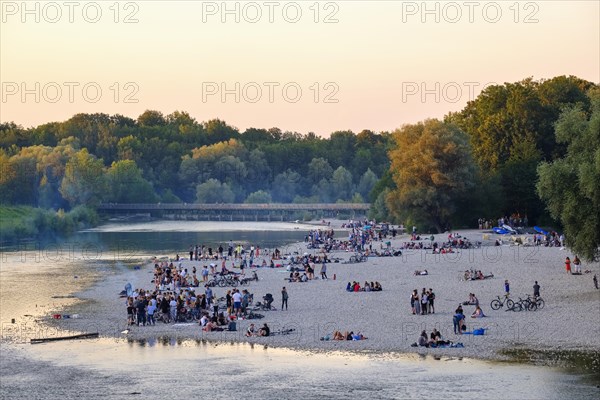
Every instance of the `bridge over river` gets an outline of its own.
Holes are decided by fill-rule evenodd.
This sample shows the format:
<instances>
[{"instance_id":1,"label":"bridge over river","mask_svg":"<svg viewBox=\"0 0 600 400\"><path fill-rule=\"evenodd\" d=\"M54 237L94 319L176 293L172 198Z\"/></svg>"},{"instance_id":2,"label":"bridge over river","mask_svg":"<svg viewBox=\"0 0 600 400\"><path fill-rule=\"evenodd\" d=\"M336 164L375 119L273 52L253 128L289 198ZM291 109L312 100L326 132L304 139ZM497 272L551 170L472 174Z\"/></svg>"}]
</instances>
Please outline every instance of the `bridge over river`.
<instances>
[{"instance_id":1,"label":"bridge over river","mask_svg":"<svg viewBox=\"0 0 600 400\"><path fill-rule=\"evenodd\" d=\"M279 203L257 204L207 204L185 203L129 204L111 203L103 203L98 207L98 211L101 215L116 217L121 216L125 219L132 216L180 220L244 221L287 221L330 218L353 219L365 217L371 204L361 203L333 203L289 204Z\"/></svg>"}]
</instances>

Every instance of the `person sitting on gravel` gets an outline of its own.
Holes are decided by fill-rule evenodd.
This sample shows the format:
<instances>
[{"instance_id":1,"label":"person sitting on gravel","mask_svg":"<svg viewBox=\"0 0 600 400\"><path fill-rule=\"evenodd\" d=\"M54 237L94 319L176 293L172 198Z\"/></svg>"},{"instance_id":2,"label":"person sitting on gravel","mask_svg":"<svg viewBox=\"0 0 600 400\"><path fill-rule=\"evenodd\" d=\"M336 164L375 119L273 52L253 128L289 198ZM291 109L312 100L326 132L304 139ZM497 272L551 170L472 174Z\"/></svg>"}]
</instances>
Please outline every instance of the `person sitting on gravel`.
<instances>
[{"instance_id":1,"label":"person sitting on gravel","mask_svg":"<svg viewBox=\"0 0 600 400\"><path fill-rule=\"evenodd\" d=\"M417 343L419 347L429 347L429 342L427 336L427 334L425 330L424 329L421 333L421 334L418 339Z\"/></svg>"},{"instance_id":2,"label":"person sitting on gravel","mask_svg":"<svg viewBox=\"0 0 600 400\"><path fill-rule=\"evenodd\" d=\"M479 305L477 305L475 310L471 316L471 318L481 318L485 317L485 316L482 310Z\"/></svg>"},{"instance_id":3,"label":"person sitting on gravel","mask_svg":"<svg viewBox=\"0 0 600 400\"><path fill-rule=\"evenodd\" d=\"M265 337L269 336L270 334L270 329L266 323L264 323L263 327L259 329L258 336Z\"/></svg>"},{"instance_id":4,"label":"person sitting on gravel","mask_svg":"<svg viewBox=\"0 0 600 400\"><path fill-rule=\"evenodd\" d=\"M469 300L464 302L463 301L463 305L473 305L478 306L479 304L479 302L477 298L474 293L470 293L469 296Z\"/></svg>"},{"instance_id":5,"label":"person sitting on gravel","mask_svg":"<svg viewBox=\"0 0 600 400\"><path fill-rule=\"evenodd\" d=\"M452 342L443 340L441 333L436 329L434 328L430 336L430 341L429 339L430 347L436 347L446 345L450 345L451 343Z\"/></svg>"},{"instance_id":6,"label":"person sitting on gravel","mask_svg":"<svg viewBox=\"0 0 600 400\"><path fill-rule=\"evenodd\" d=\"M209 321L202 329L202 331L207 332L218 331L222 331L225 330L221 327L217 326L217 324L211 321Z\"/></svg>"},{"instance_id":7,"label":"person sitting on gravel","mask_svg":"<svg viewBox=\"0 0 600 400\"><path fill-rule=\"evenodd\" d=\"M424 275L428 275L428 271L426 270L415 270L414 275L417 276Z\"/></svg>"},{"instance_id":8,"label":"person sitting on gravel","mask_svg":"<svg viewBox=\"0 0 600 400\"><path fill-rule=\"evenodd\" d=\"M249 337L256 336L255 324L251 323L247 330L245 334L246 337Z\"/></svg>"}]
</instances>

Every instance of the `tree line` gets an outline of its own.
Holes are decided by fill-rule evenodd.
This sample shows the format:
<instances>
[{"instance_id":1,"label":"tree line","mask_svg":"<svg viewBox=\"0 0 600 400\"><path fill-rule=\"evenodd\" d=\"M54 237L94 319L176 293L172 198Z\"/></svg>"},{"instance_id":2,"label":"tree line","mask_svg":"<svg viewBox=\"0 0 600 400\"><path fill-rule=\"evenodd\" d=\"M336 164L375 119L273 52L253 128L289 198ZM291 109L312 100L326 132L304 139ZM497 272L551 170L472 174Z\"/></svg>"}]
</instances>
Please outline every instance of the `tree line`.
<instances>
[{"instance_id":1,"label":"tree line","mask_svg":"<svg viewBox=\"0 0 600 400\"><path fill-rule=\"evenodd\" d=\"M333 132L327 140L312 133L304 135L294 132L282 132L279 128L265 129L250 128L242 132L218 119L199 123L187 113L178 111L166 116L157 111L146 111L135 120L120 115L92 114L79 114L66 121L50 123L27 129L12 123L0 124L0 167L3 173L0 179L0 201L4 204L24 204L55 209L97 204L101 202L136 203L170 202L229 203L253 202L258 203L281 202L368 202L370 192L378 180L389 168L388 152L391 141L390 133L376 133L366 130L356 134L350 131Z\"/></svg>"},{"instance_id":2,"label":"tree line","mask_svg":"<svg viewBox=\"0 0 600 400\"><path fill-rule=\"evenodd\" d=\"M121 115L79 114L64 122L53 122L25 129L13 122L0 124L0 204L23 204L56 209L109 202L132 203L167 202L231 203L308 202L371 202L370 217L440 231L453 227L474 226L479 217L492 218L517 213L538 224L562 224L574 241L582 228L591 239L586 255L598 244L599 187L598 84L572 76L559 76L548 80L527 80L488 87L461 111L447 114L442 120L432 119L405 125L393 132L335 131L326 139L311 133L284 132L277 128L266 129L250 128L242 132L218 119L199 123L186 112L177 111L165 116L157 111L147 110L135 120Z\"/></svg>"}]
</instances>

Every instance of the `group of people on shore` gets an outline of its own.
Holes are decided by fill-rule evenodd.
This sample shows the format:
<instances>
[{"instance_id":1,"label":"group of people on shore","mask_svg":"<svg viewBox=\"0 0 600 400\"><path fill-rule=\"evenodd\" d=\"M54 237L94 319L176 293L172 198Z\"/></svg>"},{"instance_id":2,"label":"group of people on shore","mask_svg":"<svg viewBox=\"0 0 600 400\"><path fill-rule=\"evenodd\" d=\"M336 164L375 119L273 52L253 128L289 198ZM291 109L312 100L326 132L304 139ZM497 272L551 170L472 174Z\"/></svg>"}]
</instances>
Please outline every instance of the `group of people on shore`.
<instances>
[{"instance_id":1,"label":"group of people on shore","mask_svg":"<svg viewBox=\"0 0 600 400\"><path fill-rule=\"evenodd\" d=\"M451 345L452 341L443 340L441 333L436 329L434 328L429 337L425 329L422 331L417 341L412 347L435 347Z\"/></svg>"},{"instance_id":2,"label":"group of people on shore","mask_svg":"<svg viewBox=\"0 0 600 400\"><path fill-rule=\"evenodd\" d=\"M466 270L464 274L464 279L465 281L472 280L481 280L494 277L495 276L491 273L488 275L484 275L481 270Z\"/></svg>"},{"instance_id":3,"label":"group of people on shore","mask_svg":"<svg viewBox=\"0 0 600 400\"><path fill-rule=\"evenodd\" d=\"M246 337L253 337L257 336L262 337L266 337L270 336L271 332L270 327L266 324L268 323L264 323L262 327L257 329L254 323L251 323L248 327L245 334Z\"/></svg>"},{"instance_id":4,"label":"group of people on shore","mask_svg":"<svg viewBox=\"0 0 600 400\"><path fill-rule=\"evenodd\" d=\"M352 283L348 282L346 289L347 292L371 292L382 291L382 287L380 283L371 281L372 282L365 281L362 287L359 282L353 281Z\"/></svg>"},{"instance_id":5,"label":"group of people on shore","mask_svg":"<svg viewBox=\"0 0 600 400\"><path fill-rule=\"evenodd\" d=\"M490 229L495 225L501 227L505 225L508 225L512 227L528 227L529 221L527 215L521 215L518 211L509 216L505 216L495 219L497 220L482 218L478 218L478 226L479 230L485 230Z\"/></svg>"},{"instance_id":6,"label":"group of people on shore","mask_svg":"<svg viewBox=\"0 0 600 400\"><path fill-rule=\"evenodd\" d=\"M582 274L581 267L581 262L577 255L571 262L570 257L566 257L565 264L565 268L567 273L571 274L580 275Z\"/></svg>"},{"instance_id":7,"label":"group of people on shore","mask_svg":"<svg viewBox=\"0 0 600 400\"><path fill-rule=\"evenodd\" d=\"M413 315L423 315L436 313L435 312L434 302L435 298L435 294L432 289L426 290L426 288L423 288L421 293L419 296L418 290L414 289L410 297L411 310Z\"/></svg>"},{"instance_id":8,"label":"group of people on shore","mask_svg":"<svg viewBox=\"0 0 600 400\"><path fill-rule=\"evenodd\" d=\"M356 341L369 339L359 332L355 333L352 331L347 331L343 332L336 330L331 334L326 335L320 339L326 341L332 340L341 341Z\"/></svg>"},{"instance_id":9,"label":"group of people on shore","mask_svg":"<svg viewBox=\"0 0 600 400\"><path fill-rule=\"evenodd\" d=\"M469 293L469 299L461 304L466 305L472 305L479 306L479 301L475 294L473 293Z\"/></svg>"}]
</instances>

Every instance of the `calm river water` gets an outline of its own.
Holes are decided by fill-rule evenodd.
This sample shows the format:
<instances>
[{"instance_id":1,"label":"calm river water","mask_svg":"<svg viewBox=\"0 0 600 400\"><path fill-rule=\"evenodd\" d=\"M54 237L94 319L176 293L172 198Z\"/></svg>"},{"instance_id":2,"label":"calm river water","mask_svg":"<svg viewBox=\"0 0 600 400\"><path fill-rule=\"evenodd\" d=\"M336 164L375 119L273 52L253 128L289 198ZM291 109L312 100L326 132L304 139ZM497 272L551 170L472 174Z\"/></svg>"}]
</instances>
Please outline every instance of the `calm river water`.
<instances>
[{"instance_id":1,"label":"calm river water","mask_svg":"<svg viewBox=\"0 0 600 400\"><path fill-rule=\"evenodd\" d=\"M164 338L140 342L106 338L88 341L55 343L33 346L26 343L27 339L40 333L38 321L76 300L63 296L75 292L112 272L116 264L137 263L151 256L186 254L190 244L204 244L215 248L231 240L237 243L250 243L271 249L275 247L292 251L297 250L288 244L303 239L309 227L282 223L155 222L151 223L106 225L93 231L81 232L65 240L39 243L29 242L18 247L2 248L0 270L0 318L2 325L0 368L0 399L44 398L59 399L101 398L105 399L140 398L237 398L282 399L349 398L402 399L407 398L572 399L597 398L600 390L582 374L559 369L511 363L497 363L463 359L435 359L409 355L305 352L229 343L215 344L192 340L180 341Z\"/></svg>"}]
</instances>

